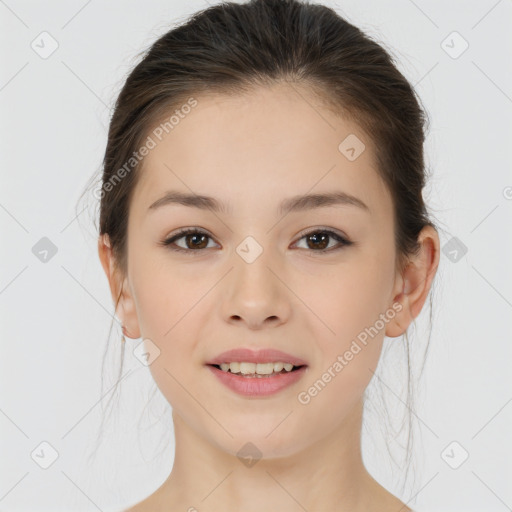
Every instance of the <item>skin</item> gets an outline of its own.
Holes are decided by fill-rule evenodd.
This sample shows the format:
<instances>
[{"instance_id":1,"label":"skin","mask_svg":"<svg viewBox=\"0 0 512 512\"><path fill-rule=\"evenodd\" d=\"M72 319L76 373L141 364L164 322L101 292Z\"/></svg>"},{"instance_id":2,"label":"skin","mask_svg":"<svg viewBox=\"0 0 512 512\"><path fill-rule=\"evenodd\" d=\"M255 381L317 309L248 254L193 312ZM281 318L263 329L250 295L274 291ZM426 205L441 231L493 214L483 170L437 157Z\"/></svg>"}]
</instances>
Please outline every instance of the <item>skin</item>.
<instances>
[{"instance_id":1,"label":"skin","mask_svg":"<svg viewBox=\"0 0 512 512\"><path fill-rule=\"evenodd\" d=\"M397 270L391 195L376 172L374 144L360 127L330 112L307 88L282 84L234 97L215 95L196 97L198 104L148 155L130 206L128 229L128 268L125 276L117 272L107 238L99 237L99 254L115 300L122 289L122 297L116 312L131 337L149 339L162 351L150 366L154 380L173 408L176 449L173 469L167 480L150 496L128 510L133 511L193 510L254 512L263 510L300 511L403 512L411 510L372 478L363 465L360 443L363 394L377 366L384 338L401 336L423 307L439 262L439 237L429 226L420 233L421 250L402 273ZM308 360L308 369L300 381L269 398L248 398L236 394L220 383L204 364L209 358L234 347L273 347ZM308 389L348 349L358 334L391 309L395 314L348 364L307 404L298 402L297 394ZM334 205L278 216L277 205L290 196L341 190L362 199L370 211L347 205ZM169 190L213 196L231 206L231 213L219 213L173 204L148 213L148 206ZM322 244L300 233L328 228L346 237L355 244L321 254ZM194 254L177 253L158 243L185 227L201 228L211 235L198 250L201 239L182 238L174 242ZM367 146L358 158L350 162L337 148L349 134L355 134ZM250 265L239 256L235 248L248 236L252 236L264 250ZM263 454L253 467L245 467L236 454L249 440ZM326 241L333 248L339 244L332 237ZM398 314L391 306L401 304Z\"/></svg>"}]
</instances>

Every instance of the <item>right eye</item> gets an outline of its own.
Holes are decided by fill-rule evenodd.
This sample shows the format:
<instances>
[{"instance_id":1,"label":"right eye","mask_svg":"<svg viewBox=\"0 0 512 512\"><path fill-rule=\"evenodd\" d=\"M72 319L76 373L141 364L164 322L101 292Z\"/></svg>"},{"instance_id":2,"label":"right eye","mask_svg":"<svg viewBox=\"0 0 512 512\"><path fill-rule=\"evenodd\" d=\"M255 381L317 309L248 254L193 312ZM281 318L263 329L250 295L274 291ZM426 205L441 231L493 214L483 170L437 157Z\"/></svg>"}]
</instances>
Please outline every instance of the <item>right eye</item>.
<instances>
[{"instance_id":1,"label":"right eye","mask_svg":"<svg viewBox=\"0 0 512 512\"><path fill-rule=\"evenodd\" d=\"M197 252L207 248L207 242L205 246L205 239L211 238L209 234L196 228L185 228L160 243L174 251L188 253ZM175 242L181 239L185 239L185 247L178 246Z\"/></svg>"}]
</instances>

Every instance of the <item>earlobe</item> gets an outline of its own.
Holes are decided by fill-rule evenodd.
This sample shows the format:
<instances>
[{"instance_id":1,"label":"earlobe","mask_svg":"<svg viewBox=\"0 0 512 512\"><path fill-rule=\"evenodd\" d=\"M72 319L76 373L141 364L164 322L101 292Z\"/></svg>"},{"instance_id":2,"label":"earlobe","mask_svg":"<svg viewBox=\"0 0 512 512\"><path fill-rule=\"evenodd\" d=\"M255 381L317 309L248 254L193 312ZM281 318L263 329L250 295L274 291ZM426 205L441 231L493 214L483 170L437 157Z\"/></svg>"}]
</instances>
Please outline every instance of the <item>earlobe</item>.
<instances>
[{"instance_id":1,"label":"earlobe","mask_svg":"<svg viewBox=\"0 0 512 512\"><path fill-rule=\"evenodd\" d=\"M140 338L140 332L136 310L134 301L129 287L127 278L122 276L116 266L115 258L112 250L108 235L101 235L98 241L98 252L101 263L108 280L113 303L117 305L115 313L118 317L123 327L123 333L130 338Z\"/></svg>"},{"instance_id":2,"label":"earlobe","mask_svg":"<svg viewBox=\"0 0 512 512\"><path fill-rule=\"evenodd\" d=\"M402 292L395 296L393 301L392 310L395 311L395 315L391 321L386 325L385 335L392 338L400 336L404 333L410 324L414 319L411 315L411 311L410 302L407 294L405 291L409 285L404 280L402 288Z\"/></svg>"},{"instance_id":3,"label":"earlobe","mask_svg":"<svg viewBox=\"0 0 512 512\"><path fill-rule=\"evenodd\" d=\"M420 246L418 254L411 258L410 262L398 278L400 292L394 298L394 302L400 303L401 309L387 326L386 331L386 337L397 337L403 334L421 311L423 307L431 287L432 282L438 267L440 254L439 247L440 247L439 238L436 230L430 226L426 226L422 231L418 239Z\"/></svg>"}]
</instances>

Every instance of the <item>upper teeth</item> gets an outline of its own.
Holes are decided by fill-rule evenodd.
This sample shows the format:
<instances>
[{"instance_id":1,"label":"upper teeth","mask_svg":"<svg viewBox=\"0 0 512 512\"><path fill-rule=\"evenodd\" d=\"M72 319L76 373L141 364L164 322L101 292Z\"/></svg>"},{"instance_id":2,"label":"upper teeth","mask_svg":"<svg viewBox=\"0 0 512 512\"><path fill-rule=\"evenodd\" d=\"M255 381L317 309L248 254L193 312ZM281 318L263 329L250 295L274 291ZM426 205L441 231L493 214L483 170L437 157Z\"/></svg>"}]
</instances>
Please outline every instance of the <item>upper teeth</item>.
<instances>
[{"instance_id":1,"label":"upper teeth","mask_svg":"<svg viewBox=\"0 0 512 512\"><path fill-rule=\"evenodd\" d=\"M232 362L230 363L222 363L220 366L223 371L231 370L231 373L254 374L268 375L274 372L279 372L283 370L290 372L294 365L290 363L277 362L273 363L260 363L238 362Z\"/></svg>"}]
</instances>

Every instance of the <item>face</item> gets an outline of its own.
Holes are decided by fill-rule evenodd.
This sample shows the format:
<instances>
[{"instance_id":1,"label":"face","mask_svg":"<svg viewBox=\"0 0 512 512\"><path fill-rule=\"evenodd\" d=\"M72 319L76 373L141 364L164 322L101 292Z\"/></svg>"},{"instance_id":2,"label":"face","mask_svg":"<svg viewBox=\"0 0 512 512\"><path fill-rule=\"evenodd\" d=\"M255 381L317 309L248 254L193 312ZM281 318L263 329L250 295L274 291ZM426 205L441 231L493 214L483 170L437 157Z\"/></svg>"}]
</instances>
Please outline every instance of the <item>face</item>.
<instances>
[{"instance_id":1,"label":"face","mask_svg":"<svg viewBox=\"0 0 512 512\"><path fill-rule=\"evenodd\" d=\"M377 366L389 319L394 316L393 301L400 284L396 278L392 197L377 173L373 143L358 126L331 113L307 89L282 85L235 97L219 96L197 97L197 106L160 140L147 156L131 202L128 226L125 325L145 340L146 347L158 347L159 354L149 366L157 385L184 423L212 444L233 455L249 440L267 457L287 456L347 426ZM306 362L298 378L277 392L261 395L241 394L225 384L207 363L223 352L236 348L281 350ZM149 208L169 192L212 197L222 206L216 209L172 202ZM320 199L291 203L297 196L334 193L351 195L357 200L334 202ZM176 238L184 227L195 231ZM366 146L354 145L354 135Z\"/></svg>"}]
</instances>

